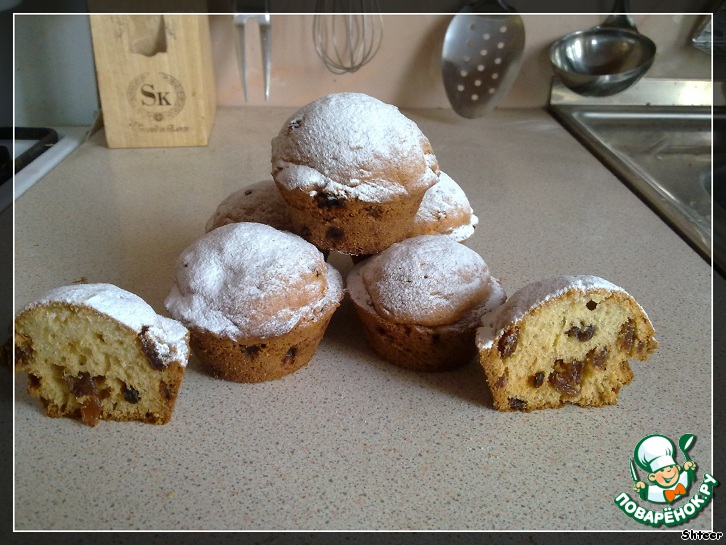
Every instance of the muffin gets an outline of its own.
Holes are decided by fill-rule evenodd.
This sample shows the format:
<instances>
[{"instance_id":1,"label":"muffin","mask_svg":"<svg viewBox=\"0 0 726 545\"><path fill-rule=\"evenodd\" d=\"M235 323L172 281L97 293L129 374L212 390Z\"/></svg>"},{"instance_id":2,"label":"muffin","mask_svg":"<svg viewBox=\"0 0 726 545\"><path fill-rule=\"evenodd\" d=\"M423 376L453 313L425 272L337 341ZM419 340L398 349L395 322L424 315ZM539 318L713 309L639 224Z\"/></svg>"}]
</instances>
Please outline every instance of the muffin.
<instances>
[{"instance_id":1,"label":"muffin","mask_svg":"<svg viewBox=\"0 0 726 545\"><path fill-rule=\"evenodd\" d=\"M442 171L439 178L439 182L433 186L426 192L415 217L410 237L426 234L440 234L449 236L458 242L462 242L471 237L479 222L478 218L475 214L464 191L449 175Z\"/></svg>"},{"instance_id":2,"label":"muffin","mask_svg":"<svg viewBox=\"0 0 726 545\"><path fill-rule=\"evenodd\" d=\"M258 382L278 379L298 370L310 361L323 335L331 317L343 297L342 279L337 270L326 264L320 251L296 235L254 222L228 224L211 231L185 249L177 260L175 284L164 302L170 314L190 328L192 350L215 377L238 382Z\"/></svg>"},{"instance_id":3,"label":"muffin","mask_svg":"<svg viewBox=\"0 0 726 545\"><path fill-rule=\"evenodd\" d=\"M223 225L241 222L253 222L265 224L280 230L293 231L293 227L286 204L273 180L269 179L261 181L240 189L227 196L219 205L205 226L205 233Z\"/></svg>"},{"instance_id":4,"label":"muffin","mask_svg":"<svg viewBox=\"0 0 726 545\"><path fill-rule=\"evenodd\" d=\"M496 312L489 315L477 333L477 343L486 378L492 392L495 408L504 411L519 410L524 411L560 407L568 403L583 406L599 406L616 403L620 388L634 378L628 359L635 358L644 361L658 347L653 327L645 311L624 289L596 276L558 276L530 284L517 292Z\"/></svg>"},{"instance_id":5,"label":"muffin","mask_svg":"<svg viewBox=\"0 0 726 545\"><path fill-rule=\"evenodd\" d=\"M170 422L189 356L189 332L178 322L159 315L141 298L112 284L80 284L54 289L28 305L20 312L15 321L15 370L28 373L28 393L39 398L48 416L80 418L87 425L94 426L101 420L142 422L164 424Z\"/></svg>"},{"instance_id":6,"label":"muffin","mask_svg":"<svg viewBox=\"0 0 726 545\"><path fill-rule=\"evenodd\" d=\"M272 175L289 207L291 218L296 232L319 248L355 255L378 253L392 244L409 236L417 210L427 190L439 181L438 163L428 140L415 123L406 117L395 107L361 93L339 93L323 97L305 106L288 119L272 142Z\"/></svg>"},{"instance_id":7,"label":"muffin","mask_svg":"<svg viewBox=\"0 0 726 545\"><path fill-rule=\"evenodd\" d=\"M506 295L500 283L490 275L488 266L478 253L448 237L440 235L423 235L395 243L386 250L356 265L347 276L347 290L373 349L385 360L397 366L420 371L441 371L457 368L472 360L476 354L475 333L483 316L506 301Z\"/></svg>"}]
</instances>

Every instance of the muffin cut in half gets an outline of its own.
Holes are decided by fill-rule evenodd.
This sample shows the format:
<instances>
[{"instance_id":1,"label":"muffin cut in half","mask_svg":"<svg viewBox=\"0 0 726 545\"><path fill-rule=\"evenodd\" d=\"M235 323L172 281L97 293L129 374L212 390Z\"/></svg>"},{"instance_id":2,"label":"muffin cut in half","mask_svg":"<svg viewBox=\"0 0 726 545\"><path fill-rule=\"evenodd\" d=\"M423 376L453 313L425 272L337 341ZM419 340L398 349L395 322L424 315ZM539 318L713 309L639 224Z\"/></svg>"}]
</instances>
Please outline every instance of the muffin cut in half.
<instances>
[{"instance_id":1,"label":"muffin cut in half","mask_svg":"<svg viewBox=\"0 0 726 545\"><path fill-rule=\"evenodd\" d=\"M159 315L141 298L111 284L81 284L54 289L24 308L15 319L15 365L17 371L29 373L28 392L42 401L49 416L81 418L84 423L94 427L100 420L131 421L164 424L170 421L189 356L188 331L180 323Z\"/></svg>"},{"instance_id":2,"label":"muffin cut in half","mask_svg":"<svg viewBox=\"0 0 726 545\"><path fill-rule=\"evenodd\" d=\"M211 231L184 250L178 259L175 284L164 302L170 314L190 328L192 350L215 377L238 382L259 382L278 379L297 371L310 361L343 294L342 279L337 270L326 264L320 251L296 235L254 222L228 224Z\"/></svg>"},{"instance_id":3,"label":"muffin cut in half","mask_svg":"<svg viewBox=\"0 0 726 545\"><path fill-rule=\"evenodd\" d=\"M347 277L347 290L374 350L389 363L409 369L423 371L442 371L457 368L471 361L476 354L475 333L482 316L506 301L506 294L498 281L490 276L488 267L479 254L449 237L441 235L423 235L401 241L354 267Z\"/></svg>"},{"instance_id":4,"label":"muffin cut in half","mask_svg":"<svg viewBox=\"0 0 726 545\"><path fill-rule=\"evenodd\" d=\"M616 403L620 388L634 378L628 359L635 358L645 361L658 346L652 324L642 307L623 289L597 276L557 276L528 285L517 292L497 311L486 317L477 333L477 343L483 368L492 393L495 408L504 411L531 411L537 409L560 407L568 403L584 406L599 406Z\"/></svg>"},{"instance_id":5,"label":"muffin cut in half","mask_svg":"<svg viewBox=\"0 0 726 545\"><path fill-rule=\"evenodd\" d=\"M286 203L296 232L322 250L333 250L353 255L375 254L409 235L417 211L426 191L439 181L438 163L429 141L414 122L403 115L397 108L362 93L337 93L322 97L306 105L288 119L272 142L272 175Z\"/></svg>"}]
</instances>

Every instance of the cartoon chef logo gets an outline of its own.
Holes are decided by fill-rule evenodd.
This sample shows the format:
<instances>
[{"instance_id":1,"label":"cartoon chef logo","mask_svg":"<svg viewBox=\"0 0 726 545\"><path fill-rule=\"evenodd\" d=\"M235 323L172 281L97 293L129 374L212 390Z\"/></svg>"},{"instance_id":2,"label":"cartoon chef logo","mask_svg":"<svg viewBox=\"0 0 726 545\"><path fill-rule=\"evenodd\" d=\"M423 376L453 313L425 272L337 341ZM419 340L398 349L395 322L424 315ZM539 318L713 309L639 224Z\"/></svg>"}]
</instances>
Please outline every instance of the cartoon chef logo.
<instances>
[{"instance_id":1,"label":"cartoon chef logo","mask_svg":"<svg viewBox=\"0 0 726 545\"><path fill-rule=\"evenodd\" d=\"M641 500L656 504L663 504L663 507L650 509L638 504L627 492L621 492L613 500L621 511L639 523L656 527L663 525L671 527L681 524L697 516L712 500L714 487L718 486L718 482L710 473L704 473L700 484L696 483L696 463L689 457L689 452L695 441L695 435L685 434L679 438L677 449L675 444L669 437L659 434L653 434L645 437L638 443L630 460L630 473L635 491ZM682 453L685 461L681 466L677 461L677 450ZM645 474L645 478L640 477L638 469Z\"/></svg>"},{"instance_id":2,"label":"cartoon chef logo","mask_svg":"<svg viewBox=\"0 0 726 545\"><path fill-rule=\"evenodd\" d=\"M639 495L641 499L654 503L666 503L671 504L679 498L685 496L695 479L696 463L689 458L688 451L696 437L687 433L680 438L679 444L686 460L682 466L675 461L676 449L672 440L664 435L650 435L641 440L634 450L635 462L643 470L647 472L647 481L640 480L631 458L631 470L634 483L634 489Z\"/></svg>"}]
</instances>

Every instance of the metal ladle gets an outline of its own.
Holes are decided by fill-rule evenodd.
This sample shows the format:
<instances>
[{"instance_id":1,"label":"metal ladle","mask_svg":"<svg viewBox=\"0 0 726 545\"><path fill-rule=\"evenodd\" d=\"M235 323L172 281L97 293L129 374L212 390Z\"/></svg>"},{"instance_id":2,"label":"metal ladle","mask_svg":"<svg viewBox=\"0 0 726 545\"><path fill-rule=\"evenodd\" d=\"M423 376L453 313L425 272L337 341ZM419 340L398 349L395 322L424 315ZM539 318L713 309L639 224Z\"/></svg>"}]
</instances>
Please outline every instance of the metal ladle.
<instances>
[{"instance_id":1,"label":"metal ladle","mask_svg":"<svg viewBox=\"0 0 726 545\"><path fill-rule=\"evenodd\" d=\"M628 14L629 6L627 0L616 0L612 14L602 24L589 29L568 34L553 44L550 49L550 59L554 72L568 88L581 95L599 97L612 95L622 91L631 86L643 76L652 65L656 52L656 47L653 41L639 33L636 26Z\"/></svg>"}]
</instances>

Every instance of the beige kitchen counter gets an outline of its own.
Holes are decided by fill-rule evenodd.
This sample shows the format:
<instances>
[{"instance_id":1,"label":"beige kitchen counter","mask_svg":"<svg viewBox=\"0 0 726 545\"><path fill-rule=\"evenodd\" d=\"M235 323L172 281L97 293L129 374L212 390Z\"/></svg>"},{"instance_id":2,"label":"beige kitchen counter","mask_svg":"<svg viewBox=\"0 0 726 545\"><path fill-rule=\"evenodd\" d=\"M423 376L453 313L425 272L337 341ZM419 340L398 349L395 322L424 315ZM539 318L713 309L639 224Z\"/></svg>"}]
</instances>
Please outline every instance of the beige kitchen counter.
<instances>
[{"instance_id":1,"label":"beige kitchen counter","mask_svg":"<svg viewBox=\"0 0 726 545\"><path fill-rule=\"evenodd\" d=\"M698 479L711 470L711 269L698 255L543 110L500 110L479 120L463 120L447 110L405 111L427 134L441 165L465 190L481 223L468 244L481 254L510 294L531 281L557 274L596 274L626 288L650 314L661 346L647 363L633 362L635 380L621 391L618 405L595 409L572 407L528 413L496 413L481 369L474 363L456 371L432 375L402 370L381 361L368 346L348 301L335 314L315 357L307 367L277 382L240 385L211 378L192 357L171 423L165 426L104 422L92 429L70 419L49 419L25 392L25 376L17 376L15 392L15 529L236 529L240 530L391 529L608 529L647 530L618 509L613 499L623 491L633 495L629 461L639 440L649 434L698 436L690 454L699 465ZM175 257L203 232L206 220L228 193L269 176L270 141L292 112L289 108L220 108L208 148L109 150L99 132L16 201L16 306L23 305L52 287L79 282L110 282L140 295L160 312L171 284ZM698 517L675 529L712 527L710 504ZM334 254L330 261L345 273L351 268L348 258Z\"/></svg>"}]
</instances>

